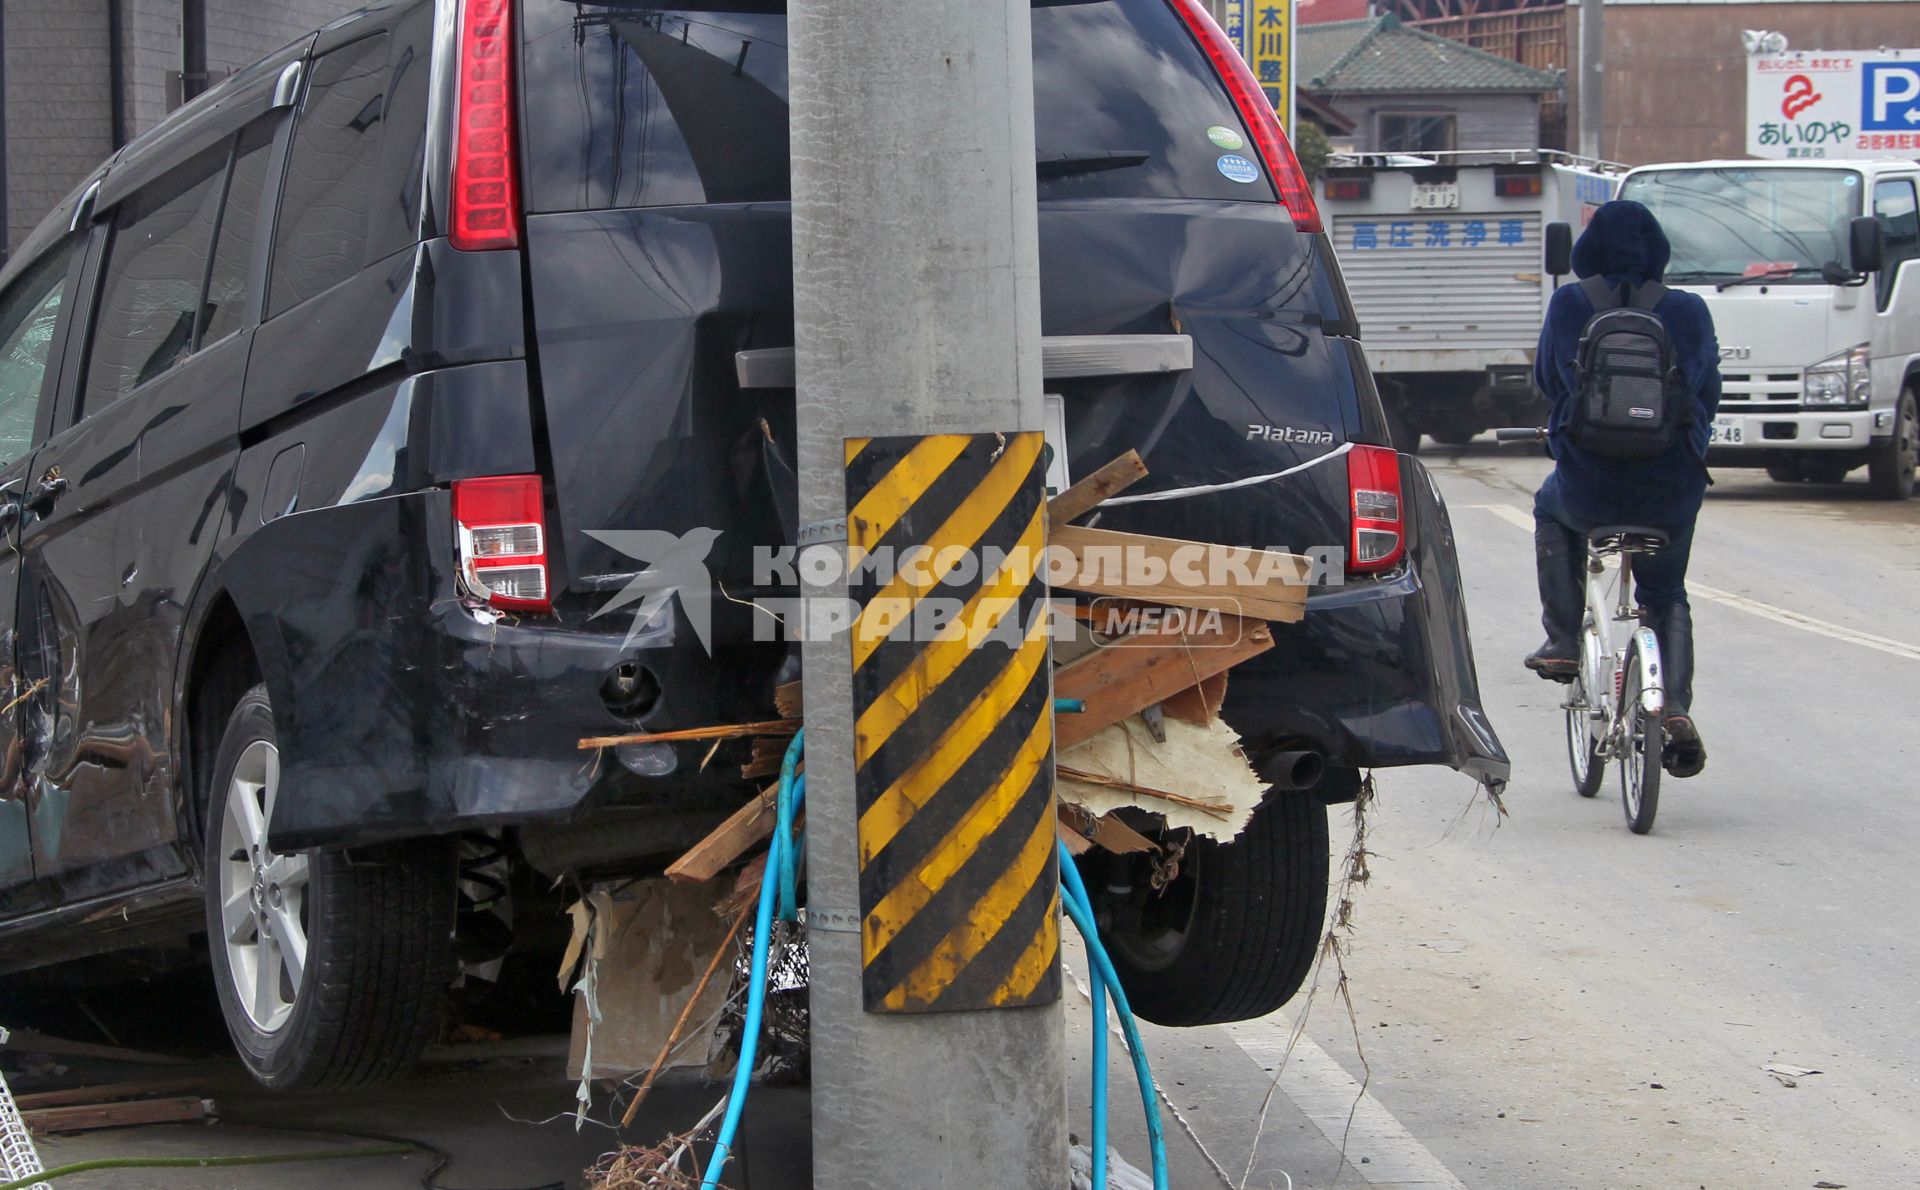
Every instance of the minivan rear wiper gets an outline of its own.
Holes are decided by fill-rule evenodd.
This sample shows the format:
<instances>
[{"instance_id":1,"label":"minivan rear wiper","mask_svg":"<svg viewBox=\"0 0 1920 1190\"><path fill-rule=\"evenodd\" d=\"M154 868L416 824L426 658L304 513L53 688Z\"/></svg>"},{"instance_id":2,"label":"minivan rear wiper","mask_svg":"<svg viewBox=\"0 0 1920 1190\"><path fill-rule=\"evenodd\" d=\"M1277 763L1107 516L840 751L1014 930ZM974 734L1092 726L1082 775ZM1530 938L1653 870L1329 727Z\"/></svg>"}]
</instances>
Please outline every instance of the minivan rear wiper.
<instances>
[{"instance_id":1,"label":"minivan rear wiper","mask_svg":"<svg viewBox=\"0 0 1920 1190\"><path fill-rule=\"evenodd\" d=\"M1122 150L1104 151L1058 152L1042 151L1036 154L1036 167L1039 178L1053 178L1076 174L1133 167L1146 163L1151 155L1144 151Z\"/></svg>"}]
</instances>

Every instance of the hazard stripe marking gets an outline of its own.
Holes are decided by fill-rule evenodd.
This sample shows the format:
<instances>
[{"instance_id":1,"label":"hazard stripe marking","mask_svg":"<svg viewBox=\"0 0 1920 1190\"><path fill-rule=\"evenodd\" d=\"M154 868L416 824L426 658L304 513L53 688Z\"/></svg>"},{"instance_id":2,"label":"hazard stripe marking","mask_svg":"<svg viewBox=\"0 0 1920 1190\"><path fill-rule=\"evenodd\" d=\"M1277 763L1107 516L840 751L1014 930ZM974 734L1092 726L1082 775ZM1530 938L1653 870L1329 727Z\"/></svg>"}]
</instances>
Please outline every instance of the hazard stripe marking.
<instances>
[{"instance_id":1,"label":"hazard stripe marking","mask_svg":"<svg viewBox=\"0 0 1920 1190\"><path fill-rule=\"evenodd\" d=\"M1060 990L1057 874L1054 841L1051 689L1046 592L1039 566L1045 539L1043 438L1038 432L849 440L846 452L849 556L873 569L852 573L855 758L864 1003L870 1012L912 1012L1014 1007L1055 1001Z\"/></svg>"}]
</instances>

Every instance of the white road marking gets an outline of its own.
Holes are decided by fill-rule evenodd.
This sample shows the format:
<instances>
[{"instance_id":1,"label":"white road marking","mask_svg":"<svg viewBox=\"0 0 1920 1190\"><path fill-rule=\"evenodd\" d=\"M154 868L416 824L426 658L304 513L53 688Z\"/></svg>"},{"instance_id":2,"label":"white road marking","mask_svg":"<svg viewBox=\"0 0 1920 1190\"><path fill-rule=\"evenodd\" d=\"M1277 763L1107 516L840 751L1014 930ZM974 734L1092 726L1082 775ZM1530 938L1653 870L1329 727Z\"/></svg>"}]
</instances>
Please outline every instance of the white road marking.
<instances>
[{"instance_id":1,"label":"white road marking","mask_svg":"<svg viewBox=\"0 0 1920 1190\"><path fill-rule=\"evenodd\" d=\"M1688 579L1687 586L1688 594L1731 607L1785 625L1905 659L1920 661L1920 647L1898 640L1860 631ZM1517 527L1531 532L1534 526L1533 517L1517 508L1503 504L1462 505L1462 507L1484 510Z\"/></svg>"},{"instance_id":2,"label":"white road marking","mask_svg":"<svg viewBox=\"0 0 1920 1190\"><path fill-rule=\"evenodd\" d=\"M1243 1052L1269 1071L1280 1071L1280 1088L1334 1147L1344 1147L1347 1162L1368 1184L1399 1187L1436 1187L1445 1190L1465 1190L1465 1184L1450 1171L1383 1106L1312 1040L1301 1035L1287 1054L1293 1025L1282 1015L1228 1025L1224 1028Z\"/></svg>"}]
</instances>

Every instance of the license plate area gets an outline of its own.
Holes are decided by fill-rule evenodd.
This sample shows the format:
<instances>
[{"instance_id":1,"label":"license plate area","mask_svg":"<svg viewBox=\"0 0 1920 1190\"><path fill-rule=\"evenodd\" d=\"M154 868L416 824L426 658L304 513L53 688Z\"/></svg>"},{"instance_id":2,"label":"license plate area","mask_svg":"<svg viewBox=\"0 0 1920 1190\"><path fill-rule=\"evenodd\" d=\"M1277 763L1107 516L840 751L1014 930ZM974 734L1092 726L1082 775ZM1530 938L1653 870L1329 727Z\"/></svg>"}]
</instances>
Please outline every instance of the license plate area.
<instances>
[{"instance_id":1,"label":"license plate area","mask_svg":"<svg viewBox=\"0 0 1920 1190\"><path fill-rule=\"evenodd\" d=\"M1716 417L1711 427L1710 436L1710 445L1742 445L1744 441L1744 425L1740 420L1728 417Z\"/></svg>"},{"instance_id":2,"label":"license plate area","mask_svg":"<svg viewBox=\"0 0 1920 1190\"><path fill-rule=\"evenodd\" d=\"M1457 209L1460 205L1460 192L1458 181L1434 182L1413 182L1411 206L1414 210Z\"/></svg>"}]
</instances>

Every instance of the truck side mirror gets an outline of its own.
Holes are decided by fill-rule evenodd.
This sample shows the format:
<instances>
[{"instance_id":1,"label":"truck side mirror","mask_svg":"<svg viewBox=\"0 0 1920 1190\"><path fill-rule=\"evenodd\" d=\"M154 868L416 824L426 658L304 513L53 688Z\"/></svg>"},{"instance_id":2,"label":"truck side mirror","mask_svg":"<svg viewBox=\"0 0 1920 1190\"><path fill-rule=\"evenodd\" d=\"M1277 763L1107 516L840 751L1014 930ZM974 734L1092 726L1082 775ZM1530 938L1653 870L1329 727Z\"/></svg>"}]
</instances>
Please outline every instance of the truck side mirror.
<instances>
[{"instance_id":1,"label":"truck side mirror","mask_svg":"<svg viewBox=\"0 0 1920 1190\"><path fill-rule=\"evenodd\" d=\"M1544 229L1544 267L1546 272L1557 279L1571 272L1572 231L1569 224L1557 221L1548 223Z\"/></svg>"},{"instance_id":2,"label":"truck side mirror","mask_svg":"<svg viewBox=\"0 0 1920 1190\"><path fill-rule=\"evenodd\" d=\"M1870 216L1861 216L1851 220L1849 226L1849 244L1850 266L1856 274L1865 275L1879 271L1884 265L1882 230L1879 220Z\"/></svg>"}]
</instances>

